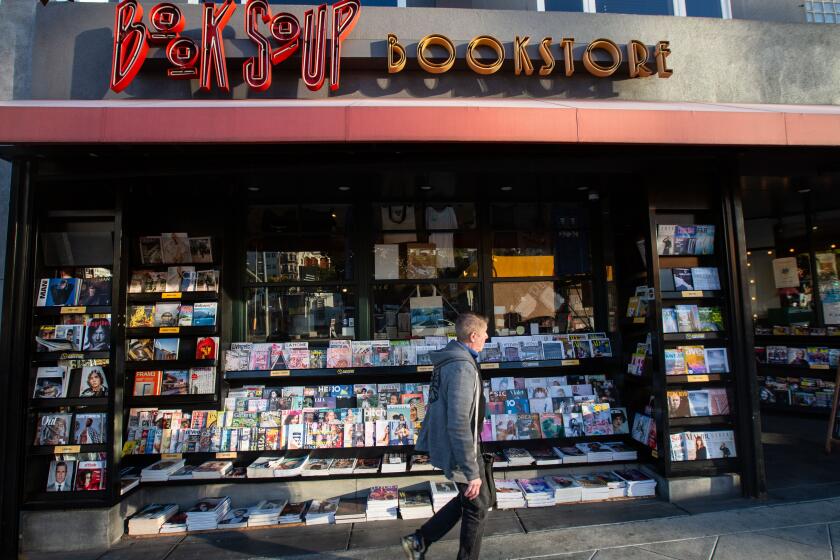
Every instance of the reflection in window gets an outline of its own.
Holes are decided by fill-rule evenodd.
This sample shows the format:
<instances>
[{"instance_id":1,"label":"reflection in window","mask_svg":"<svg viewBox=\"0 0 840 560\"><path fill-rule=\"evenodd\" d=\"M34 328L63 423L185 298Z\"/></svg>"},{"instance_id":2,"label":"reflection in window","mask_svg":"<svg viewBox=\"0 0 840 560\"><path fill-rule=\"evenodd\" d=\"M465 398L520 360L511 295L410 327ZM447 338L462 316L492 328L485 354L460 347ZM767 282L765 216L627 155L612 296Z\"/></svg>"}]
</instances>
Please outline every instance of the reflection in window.
<instances>
[{"instance_id":1,"label":"reflection in window","mask_svg":"<svg viewBox=\"0 0 840 560\"><path fill-rule=\"evenodd\" d=\"M405 339L413 337L455 335L454 324L459 314L468 311L480 312L479 285L472 283L442 283L438 285L395 284L387 285L375 285L372 292L373 324L374 338Z\"/></svg>"},{"instance_id":2,"label":"reflection in window","mask_svg":"<svg viewBox=\"0 0 840 560\"><path fill-rule=\"evenodd\" d=\"M281 341L323 339L341 337L355 337L355 294L345 288L331 290L327 288L305 287L292 287L288 288L248 288L245 293L246 303L247 341Z\"/></svg>"},{"instance_id":3,"label":"reflection in window","mask_svg":"<svg viewBox=\"0 0 840 560\"><path fill-rule=\"evenodd\" d=\"M648 15L673 15L673 4L672 0L596 0L596 11L599 13L618 13Z\"/></svg>"},{"instance_id":4,"label":"reflection in window","mask_svg":"<svg viewBox=\"0 0 840 560\"><path fill-rule=\"evenodd\" d=\"M550 11L583 12L583 0L545 0L545 10Z\"/></svg>"},{"instance_id":5,"label":"reflection in window","mask_svg":"<svg viewBox=\"0 0 840 560\"><path fill-rule=\"evenodd\" d=\"M497 282L493 284L494 333L498 336L559 333L593 330L594 326L592 294L592 286L590 282L532 281L528 282Z\"/></svg>"},{"instance_id":6,"label":"reflection in window","mask_svg":"<svg viewBox=\"0 0 840 560\"><path fill-rule=\"evenodd\" d=\"M722 8L720 0L685 0L686 12L687 16L707 17L722 18Z\"/></svg>"}]
</instances>

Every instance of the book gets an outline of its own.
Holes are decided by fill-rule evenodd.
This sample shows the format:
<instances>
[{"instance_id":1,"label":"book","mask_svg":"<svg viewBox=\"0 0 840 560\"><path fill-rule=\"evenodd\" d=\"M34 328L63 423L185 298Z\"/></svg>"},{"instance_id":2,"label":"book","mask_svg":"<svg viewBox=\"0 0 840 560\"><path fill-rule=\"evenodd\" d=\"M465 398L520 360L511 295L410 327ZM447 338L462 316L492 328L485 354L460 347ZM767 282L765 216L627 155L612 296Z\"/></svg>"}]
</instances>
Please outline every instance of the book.
<instances>
[{"instance_id":1,"label":"book","mask_svg":"<svg viewBox=\"0 0 840 560\"><path fill-rule=\"evenodd\" d=\"M676 291L690 291L695 289L692 274L692 269L688 268L672 268L672 272L674 279L674 284Z\"/></svg>"},{"instance_id":2,"label":"book","mask_svg":"<svg viewBox=\"0 0 840 560\"><path fill-rule=\"evenodd\" d=\"M678 333L679 331L677 316L675 308L662 308L663 333Z\"/></svg>"},{"instance_id":3,"label":"book","mask_svg":"<svg viewBox=\"0 0 840 560\"><path fill-rule=\"evenodd\" d=\"M664 349L665 365L665 371L666 375L684 375L688 374L688 369L686 364L685 355L680 349Z\"/></svg>"},{"instance_id":4,"label":"book","mask_svg":"<svg viewBox=\"0 0 840 560\"><path fill-rule=\"evenodd\" d=\"M128 361L150 361L154 359L154 341L150 337L145 339L128 339L126 352Z\"/></svg>"},{"instance_id":5,"label":"book","mask_svg":"<svg viewBox=\"0 0 840 560\"><path fill-rule=\"evenodd\" d=\"M65 398L67 395L67 386L69 382L68 369L64 366L52 366L48 367L39 367L37 370L33 398Z\"/></svg>"},{"instance_id":6,"label":"book","mask_svg":"<svg viewBox=\"0 0 840 560\"><path fill-rule=\"evenodd\" d=\"M719 307L698 307L698 315L700 331L707 332L717 332L723 330L723 321L721 311Z\"/></svg>"},{"instance_id":7,"label":"book","mask_svg":"<svg viewBox=\"0 0 840 560\"><path fill-rule=\"evenodd\" d=\"M682 351L685 356L685 360L689 375L690 374L704 374L709 373L708 367L705 360L705 349L701 346L682 346L677 348Z\"/></svg>"},{"instance_id":8,"label":"book","mask_svg":"<svg viewBox=\"0 0 840 560\"><path fill-rule=\"evenodd\" d=\"M155 305L129 305L128 312L129 317L128 322L128 326L131 328L150 327L154 326L155 320Z\"/></svg>"},{"instance_id":9,"label":"book","mask_svg":"<svg viewBox=\"0 0 840 560\"><path fill-rule=\"evenodd\" d=\"M82 351L89 351L106 352L110 350L111 336L111 327L110 318L106 317L91 317L86 320L85 325L85 332L81 347Z\"/></svg>"},{"instance_id":10,"label":"book","mask_svg":"<svg viewBox=\"0 0 840 560\"><path fill-rule=\"evenodd\" d=\"M213 263L212 242L211 237L189 237L189 244L190 248L191 262L196 263Z\"/></svg>"},{"instance_id":11,"label":"book","mask_svg":"<svg viewBox=\"0 0 840 560\"><path fill-rule=\"evenodd\" d=\"M176 303L157 303L154 307L154 317L152 326L159 327L167 327L178 326L180 304Z\"/></svg>"},{"instance_id":12,"label":"book","mask_svg":"<svg viewBox=\"0 0 840 560\"><path fill-rule=\"evenodd\" d=\"M64 341L69 344L71 350L82 350L84 334L84 324L63 324L61 325L56 325L54 332L55 341Z\"/></svg>"},{"instance_id":13,"label":"book","mask_svg":"<svg viewBox=\"0 0 840 560\"><path fill-rule=\"evenodd\" d=\"M111 305L112 287L112 282L110 277L95 277L91 278L82 278L76 305L83 306L107 306Z\"/></svg>"},{"instance_id":14,"label":"book","mask_svg":"<svg viewBox=\"0 0 840 560\"><path fill-rule=\"evenodd\" d=\"M163 372L158 370L156 371L136 371L134 375L134 381L133 396L146 396L161 395L161 389Z\"/></svg>"},{"instance_id":15,"label":"book","mask_svg":"<svg viewBox=\"0 0 840 560\"><path fill-rule=\"evenodd\" d=\"M726 348L704 348L704 357L708 373L725 373L729 372L729 368Z\"/></svg>"},{"instance_id":16,"label":"book","mask_svg":"<svg viewBox=\"0 0 840 560\"><path fill-rule=\"evenodd\" d=\"M714 249L715 225L696 225L694 228L695 241L694 250L694 255L709 255L714 254Z\"/></svg>"},{"instance_id":17,"label":"book","mask_svg":"<svg viewBox=\"0 0 840 560\"><path fill-rule=\"evenodd\" d=\"M218 355L219 337L212 336L210 337L198 337L196 343L195 359L200 360L214 360L218 359Z\"/></svg>"},{"instance_id":18,"label":"book","mask_svg":"<svg viewBox=\"0 0 840 560\"><path fill-rule=\"evenodd\" d=\"M51 460L47 479L46 492L58 492L71 491L73 488L72 483L74 476L75 468L77 460Z\"/></svg>"},{"instance_id":19,"label":"book","mask_svg":"<svg viewBox=\"0 0 840 560\"><path fill-rule=\"evenodd\" d=\"M696 332L700 331L700 324L698 312L698 307L695 305L676 305L675 310L677 318L677 322L678 332Z\"/></svg>"},{"instance_id":20,"label":"book","mask_svg":"<svg viewBox=\"0 0 840 560\"><path fill-rule=\"evenodd\" d=\"M146 236L139 238L139 244L141 263L144 264L161 264L163 260L161 249L161 240L160 236Z\"/></svg>"},{"instance_id":21,"label":"book","mask_svg":"<svg viewBox=\"0 0 840 560\"><path fill-rule=\"evenodd\" d=\"M218 292L219 286L219 270L197 270L195 274L195 291L206 292Z\"/></svg>"},{"instance_id":22,"label":"book","mask_svg":"<svg viewBox=\"0 0 840 560\"><path fill-rule=\"evenodd\" d=\"M97 460L95 461L79 461L75 478L74 487L74 491L97 491L105 489L105 485L106 461Z\"/></svg>"},{"instance_id":23,"label":"book","mask_svg":"<svg viewBox=\"0 0 840 560\"><path fill-rule=\"evenodd\" d=\"M164 370L161 378L160 395L184 395L189 393L189 370Z\"/></svg>"},{"instance_id":24,"label":"book","mask_svg":"<svg viewBox=\"0 0 840 560\"><path fill-rule=\"evenodd\" d=\"M692 277L695 290L710 291L720 290L721 286L717 267L695 267L690 269L690 273Z\"/></svg>"},{"instance_id":25,"label":"book","mask_svg":"<svg viewBox=\"0 0 840 560\"><path fill-rule=\"evenodd\" d=\"M187 233L162 233L160 237L161 253L163 263L190 263L192 258L189 240Z\"/></svg>"},{"instance_id":26,"label":"book","mask_svg":"<svg viewBox=\"0 0 840 560\"><path fill-rule=\"evenodd\" d=\"M38 446L57 445L65 445L69 444L71 440L72 418L73 415L69 413L38 413L38 423L35 435L34 445Z\"/></svg>"},{"instance_id":27,"label":"book","mask_svg":"<svg viewBox=\"0 0 840 560\"><path fill-rule=\"evenodd\" d=\"M108 395L109 391L107 376L103 366L83 366L74 395L82 398L93 397L104 397Z\"/></svg>"},{"instance_id":28,"label":"book","mask_svg":"<svg viewBox=\"0 0 840 560\"><path fill-rule=\"evenodd\" d=\"M46 287L46 296L42 305L39 293L38 306L45 306L49 307L56 306L76 306L81 284L81 280L77 278L61 277L63 278L52 278L48 279Z\"/></svg>"},{"instance_id":29,"label":"book","mask_svg":"<svg viewBox=\"0 0 840 560\"><path fill-rule=\"evenodd\" d=\"M176 338L159 338L154 340L153 346L154 350L154 359L161 361L177 360L179 347L180 339Z\"/></svg>"},{"instance_id":30,"label":"book","mask_svg":"<svg viewBox=\"0 0 840 560\"><path fill-rule=\"evenodd\" d=\"M216 322L217 308L217 302L196 302L193 306L193 326L215 326Z\"/></svg>"},{"instance_id":31,"label":"book","mask_svg":"<svg viewBox=\"0 0 840 560\"><path fill-rule=\"evenodd\" d=\"M326 355L326 368L349 368L353 366L352 357L351 341L347 340L331 340Z\"/></svg>"},{"instance_id":32,"label":"book","mask_svg":"<svg viewBox=\"0 0 840 560\"><path fill-rule=\"evenodd\" d=\"M696 233L695 226L691 225L686 225L684 226L678 225L675 228L674 243L674 254L679 255L691 255L695 254L696 238Z\"/></svg>"},{"instance_id":33,"label":"book","mask_svg":"<svg viewBox=\"0 0 840 560\"><path fill-rule=\"evenodd\" d=\"M787 346L770 346L766 346L766 362L769 364L786 364L788 359Z\"/></svg>"},{"instance_id":34,"label":"book","mask_svg":"<svg viewBox=\"0 0 840 560\"><path fill-rule=\"evenodd\" d=\"M193 316L193 304L182 304L179 309L178 322L177 321L178 326L192 326Z\"/></svg>"},{"instance_id":35,"label":"book","mask_svg":"<svg viewBox=\"0 0 840 560\"><path fill-rule=\"evenodd\" d=\"M612 357L612 350L611 341L607 338L594 338L590 340L591 349L593 358Z\"/></svg>"},{"instance_id":36,"label":"book","mask_svg":"<svg viewBox=\"0 0 840 560\"><path fill-rule=\"evenodd\" d=\"M656 242L658 255L665 256L676 254L674 246L675 242L676 229L676 225L665 225L659 224L657 227L657 233Z\"/></svg>"},{"instance_id":37,"label":"book","mask_svg":"<svg viewBox=\"0 0 840 560\"><path fill-rule=\"evenodd\" d=\"M106 413L92 413L82 414L78 413L74 416L73 427L73 443L81 445L100 444L105 442L105 433Z\"/></svg>"},{"instance_id":38,"label":"book","mask_svg":"<svg viewBox=\"0 0 840 560\"><path fill-rule=\"evenodd\" d=\"M188 376L188 388L189 394L214 394L216 391L216 367L195 367L189 369Z\"/></svg>"}]
</instances>

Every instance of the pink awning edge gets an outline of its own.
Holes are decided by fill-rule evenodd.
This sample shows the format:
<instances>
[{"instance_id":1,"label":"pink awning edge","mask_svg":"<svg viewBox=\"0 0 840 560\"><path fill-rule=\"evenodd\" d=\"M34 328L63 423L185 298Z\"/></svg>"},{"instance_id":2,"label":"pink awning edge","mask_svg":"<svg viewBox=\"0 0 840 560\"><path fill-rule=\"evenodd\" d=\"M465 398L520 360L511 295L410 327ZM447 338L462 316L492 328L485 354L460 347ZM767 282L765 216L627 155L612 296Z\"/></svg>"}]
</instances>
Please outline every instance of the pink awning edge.
<instances>
[{"instance_id":1,"label":"pink awning edge","mask_svg":"<svg viewBox=\"0 0 840 560\"><path fill-rule=\"evenodd\" d=\"M495 100L473 99L419 100L330 99L326 100L140 101L132 100L72 101L0 101L0 144L262 143L351 142L505 142L797 146L840 146L840 106L772 105L563 100Z\"/></svg>"}]
</instances>

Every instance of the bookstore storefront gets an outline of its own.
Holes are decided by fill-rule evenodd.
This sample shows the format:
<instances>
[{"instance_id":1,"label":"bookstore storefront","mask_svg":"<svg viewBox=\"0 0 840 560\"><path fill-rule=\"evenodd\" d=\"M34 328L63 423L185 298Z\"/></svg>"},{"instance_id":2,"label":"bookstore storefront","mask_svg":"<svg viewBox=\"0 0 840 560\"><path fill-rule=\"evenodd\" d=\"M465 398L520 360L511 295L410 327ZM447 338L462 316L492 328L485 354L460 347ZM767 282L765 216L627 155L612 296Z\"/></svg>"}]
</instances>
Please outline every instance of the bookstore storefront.
<instances>
[{"instance_id":1,"label":"bookstore storefront","mask_svg":"<svg viewBox=\"0 0 840 560\"><path fill-rule=\"evenodd\" d=\"M83 526L97 525L100 546L128 535L423 517L447 499L445 479L412 450L425 413L432 353L446 343L459 313L473 310L488 317L491 340L480 359L488 406L481 439L495 457L497 485L508 497L499 507L650 498L677 500L725 493L758 497L765 491L742 192L747 176L787 174L838 155L840 110L694 104L680 94L692 85L691 71L653 26L636 43L612 21L602 27L579 17L581 44L544 43L511 52L512 23L442 22L440 13L467 19L468 10L416 10L443 34L424 37L384 9L358 11L354 1L330 7L330 54L312 58L297 20L250 3L229 20L230 4L140 10L128 0L117 5L47 6L37 18L49 54L35 53L32 72L40 100L0 103L1 156L14 162L2 343L6 420L2 502L4 534L20 534L21 550L69 550L91 545ZM644 88L657 103L626 93L624 101L571 101L555 91L521 91L525 88L559 88L565 79L576 88ZM196 25L202 11L228 33L200 52L172 21ZM246 40L264 14L271 23L271 48L301 40L301 54L263 51ZM88 39L104 26L117 38L111 47ZM545 24L514 16L513 21L541 36ZM499 94L496 99L477 99L484 87ZM62 530L48 535L44 523L61 523ZM501 99L519 86L518 100ZM76 49L59 48L69 35Z\"/></svg>"}]
</instances>

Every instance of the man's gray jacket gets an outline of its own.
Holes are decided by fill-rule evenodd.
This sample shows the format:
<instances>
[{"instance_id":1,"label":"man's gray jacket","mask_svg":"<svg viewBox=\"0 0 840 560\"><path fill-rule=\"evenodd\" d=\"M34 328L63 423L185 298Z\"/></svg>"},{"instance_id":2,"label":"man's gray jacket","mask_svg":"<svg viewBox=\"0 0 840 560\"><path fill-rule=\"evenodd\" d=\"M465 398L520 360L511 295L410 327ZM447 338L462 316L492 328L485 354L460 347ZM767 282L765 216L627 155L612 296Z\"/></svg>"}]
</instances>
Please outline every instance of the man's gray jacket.
<instances>
[{"instance_id":1,"label":"man's gray jacket","mask_svg":"<svg viewBox=\"0 0 840 560\"><path fill-rule=\"evenodd\" d=\"M456 341L450 341L444 349L430 354L435 367L430 384L427 410L416 447L417 451L429 454L431 464L443 470L447 478L456 482L465 483L479 478L479 467L478 463L480 423L478 416L478 403L483 394L478 365L468 350Z\"/></svg>"}]
</instances>

